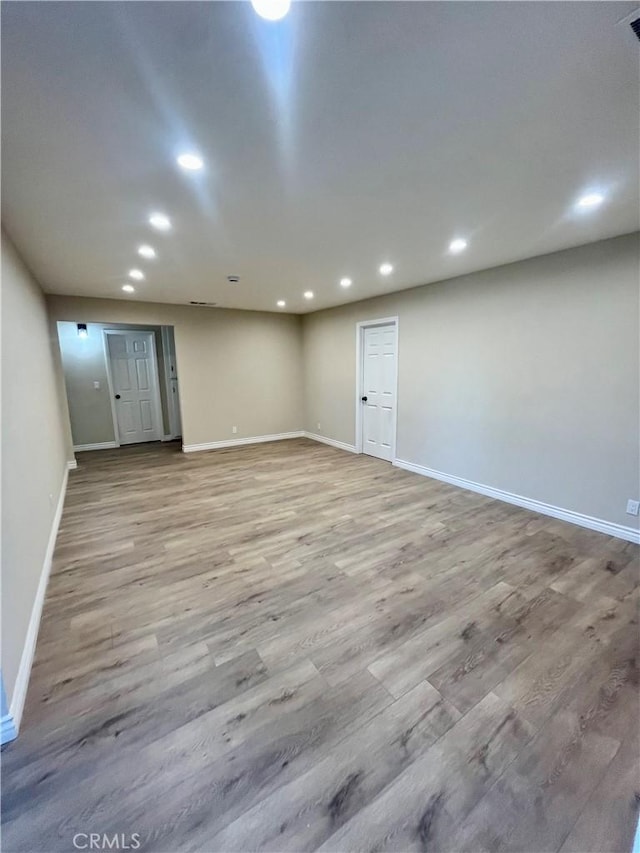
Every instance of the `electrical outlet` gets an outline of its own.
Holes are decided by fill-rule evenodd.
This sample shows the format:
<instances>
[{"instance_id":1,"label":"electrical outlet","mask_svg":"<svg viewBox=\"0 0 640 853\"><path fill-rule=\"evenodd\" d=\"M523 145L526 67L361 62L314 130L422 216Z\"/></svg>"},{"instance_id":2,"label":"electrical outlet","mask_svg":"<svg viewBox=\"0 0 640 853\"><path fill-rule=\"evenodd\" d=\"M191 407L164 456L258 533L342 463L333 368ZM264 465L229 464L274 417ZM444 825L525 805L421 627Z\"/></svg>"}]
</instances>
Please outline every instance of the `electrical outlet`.
<instances>
[{"instance_id":1,"label":"electrical outlet","mask_svg":"<svg viewBox=\"0 0 640 853\"><path fill-rule=\"evenodd\" d=\"M638 516L640 508L640 501L636 500L629 499L627 503L626 513L631 515Z\"/></svg>"},{"instance_id":2,"label":"electrical outlet","mask_svg":"<svg viewBox=\"0 0 640 853\"><path fill-rule=\"evenodd\" d=\"M94 380L93 383L93 388L96 390L100 390L100 381L96 380Z\"/></svg>"},{"instance_id":3,"label":"electrical outlet","mask_svg":"<svg viewBox=\"0 0 640 853\"><path fill-rule=\"evenodd\" d=\"M317 429L320 430L321 430L321 424L319 421L317 424Z\"/></svg>"},{"instance_id":4,"label":"electrical outlet","mask_svg":"<svg viewBox=\"0 0 640 853\"><path fill-rule=\"evenodd\" d=\"M237 434L237 426L233 426L232 428L232 432L233 434Z\"/></svg>"}]
</instances>

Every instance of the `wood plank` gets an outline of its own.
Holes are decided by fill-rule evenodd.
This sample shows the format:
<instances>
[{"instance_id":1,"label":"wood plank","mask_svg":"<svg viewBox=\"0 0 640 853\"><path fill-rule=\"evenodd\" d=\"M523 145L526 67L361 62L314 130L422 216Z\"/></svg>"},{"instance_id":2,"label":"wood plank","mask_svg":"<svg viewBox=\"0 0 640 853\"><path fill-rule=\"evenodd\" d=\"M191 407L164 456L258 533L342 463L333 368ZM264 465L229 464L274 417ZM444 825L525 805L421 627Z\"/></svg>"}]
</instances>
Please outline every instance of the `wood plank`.
<instances>
[{"instance_id":1,"label":"wood plank","mask_svg":"<svg viewBox=\"0 0 640 853\"><path fill-rule=\"evenodd\" d=\"M344 740L311 770L277 789L208 841L213 850L244 851L249 849L272 850L313 850L368 803L459 719L460 715L426 682L422 682L405 696L380 712L365 726Z\"/></svg>"},{"instance_id":2,"label":"wood plank","mask_svg":"<svg viewBox=\"0 0 640 853\"><path fill-rule=\"evenodd\" d=\"M174 445L148 445L84 454L71 474L19 740L3 748L3 846L13 851L70 850L74 832L140 832L144 851L168 851L265 849L534 850L623 849L633 831L636 790L638 547L392 468L376 459L344 453L303 439L186 456Z\"/></svg>"},{"instance_id":3,"label":"wood plank","mask_svg":"<svg viewBox=\"0 0 640 853\"><path fill-rule=\"evenodd\" d=\"M418 758L405 770L376 798L362 809L318 849L329 851L400 850L450 850L449 841L455 825L465 817L485 792L492 786L530 738L532 729L505 703L491 692L424 754Z\"/></svg>"}]
</instances>

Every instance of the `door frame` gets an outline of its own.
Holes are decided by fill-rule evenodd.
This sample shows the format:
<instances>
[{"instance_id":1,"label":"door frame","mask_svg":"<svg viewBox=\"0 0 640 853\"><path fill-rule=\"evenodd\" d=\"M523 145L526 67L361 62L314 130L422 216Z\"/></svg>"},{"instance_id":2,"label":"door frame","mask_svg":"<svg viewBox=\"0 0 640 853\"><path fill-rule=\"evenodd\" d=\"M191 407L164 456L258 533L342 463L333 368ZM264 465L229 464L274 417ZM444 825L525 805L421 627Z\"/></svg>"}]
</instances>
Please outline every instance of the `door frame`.
<instances>
[{"instance_id":1,"label":"door frame","mask_svg":"<svg viewBox=\"0 0 640 853\"><path fill-rule=\"evenodd\" d=\"M391 464L396 461L396 448L398 401L398 376L399 354L399 320L398 316L356 322L356 381L355 410L355 447L358 454L363 454L362 429L363 425L361 396L363 396L364 364L364 333L366 328L380 326L393 326L395 333L395 373L394 377L395 391L395 403L393 419L391 454Z\"/></svg>"},{"instance_id":2,"label":"door frame","mask_svg":"<svg viewBox=\"0 0 640 853\"><path fill-rule=\"evenodd\" d=\"M110 354L108 340L108 335L125 335L139 333L149 334L151 338L152 360L152 377L153 401L156 418L156 440L161 441L164 435L164 422L160 395L158 362L154 329L103 329L103 343L106 369L114 431L115 447L121 447L115 401L114 388L112 375Z\"/></svg>"},{"instance_id":3,"label":"door frame","mask_svg":"<svg viewBox=\"0 0 640 853\"><path fill-rule=\"evenodd\" d=\"M167 404L169 420L169 434L164 436L164 440L172 440L181 435L181 415L179 403L179 389L177 394L173 393L171 370L171 361L173 364L177 380L177 361L175 351L175 327L163 325L161 329L161 336L164 359L164 376L167 398Z\"/></svg>"}]
</instances>

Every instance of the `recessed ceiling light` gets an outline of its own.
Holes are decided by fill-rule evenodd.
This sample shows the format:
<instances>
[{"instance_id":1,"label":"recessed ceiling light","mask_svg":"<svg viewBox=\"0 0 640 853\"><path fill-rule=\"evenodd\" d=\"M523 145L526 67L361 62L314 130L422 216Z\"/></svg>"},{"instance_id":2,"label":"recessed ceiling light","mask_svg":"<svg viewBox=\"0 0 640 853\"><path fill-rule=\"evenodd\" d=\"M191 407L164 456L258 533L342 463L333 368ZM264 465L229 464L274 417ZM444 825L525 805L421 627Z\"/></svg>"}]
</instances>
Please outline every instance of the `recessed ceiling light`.
<instances>
[{"instance_id":1,"label":"recessed ceiling light","mask_svg":"<svg viewBox=\"0 0 640 853\"><path fill-rule=\"evenodd\" d=\"M156 252L151 246L147 245L140 245L137 250L139 255L147 259L152 259L156 257Z\"/></svg>"},{"instance_id":2,"label":"recessed ceiling light","mask_svg":"<svg viewBox=\"0 0 640 853\"><path fill-rule=\"evenodd\" d=\"M144 275L144 274L141 270L137 269L131 269L128 274L130 278L134 279L135 280L143 280L145 276Z\"/></svg>"},{"instance_id":3,"label":"recessed ceiling light","mask_svg":"<svg viewBox=\"0 0 640 853\"><path fill-rule=\"evenodd\" d=\"M165 215L161 213L154 213L149 217L149 221L151 225L155 228L159 230L166 231L171 229L171 223L169 218Z\"/></svg>"},{"instance_id":4,"label":"recessed ceiling light","mask_svg":"<svg viewBox=\"0 0 640 853\"><path fill-rule=\"evenodd\" d=\"M581 209L588 209L598 207L604 200L604 195L597 192L585 194L577 201L576 206Z\"/></svg>"},{"instance_id":5,"label":"recessed ceiling light","mask_svg":"<svg viewBox=\"0 0 640 853\"><path fill-rule=\"evenodd\" d=\"M199 155L192 153L185 153L178 156L177 159L178 164L184 169L190 171L197 171L203 168L203 160Z\"/></svg>"},{"instance_id":6,"label":"recessed ceiling light","mask_svg":"<svg viewBox=\"0 0 640 853\"><path fill-rule=\"evenodd\" d=\"M345 288L347 288L351 286L352 285L352 281L349 277L345 277L340 280L340 285Z\"/></svg>"},{"instance_id":7,"label":"recessed ceiling light","mask_svg":"<svg viewBox=\"0 0 640 853\"><path fill-rule=\"evenodd\" d=\"M460 253L466 249L468 245L467 241L461 238L457 238L452 241L449 245L449 251L454 254Z\"/></svg>"},{"instance_id":8,"label":"recessed ceiling light","mask_svg":"<svg viewBox=\"0 0 640 853\"><path fill-rule=\"evenodd\" d=\"M305 299L309 300L313 298L314 297L314 293L311 291L307 291L303 293Z\"/></svg>"},{"instance_id":9,"label":"recessed ceiling light","mask_svg":"<svg viewBox=\"0 0 640 853\"><path fill-rule=\"evenodd\" d=\"M390 275L393 271L393 266L389 263L383 263L379 268L379 272L384 276Z\"/></svg>"},{"instance_id":10,"label":"recessed ceiling light","mask_svg":"<svg viewBox=\"0 0 640 853\"><path fill-rule=\"evenodd\" d=\"M255 12L261 17L267 20L274 21L282 19L289 11L291 4L291 0L252 0L252 6Z\"/></svg>"},{"instance_id":11,"label":"recessed ceiling light","mask_svg":"<svg viewBox=\"0 0 640 853\"><path fill-rule=\"evenodd\" d=\"M286 302L283 300L278 300L277 302L277 306L282 308L286 306Z\"/></svg>"},{"instance_id":12,"label":"recessed ceiling light","mask_svg":"<svg viewBox=\"0 0 640 853\"><path fill-rule=\"evenodd\" d=\"M122 286L122 290L127 293L132 293L136 290L135 289L131 284L126 284Z\"/></svg>"}]
</instances>

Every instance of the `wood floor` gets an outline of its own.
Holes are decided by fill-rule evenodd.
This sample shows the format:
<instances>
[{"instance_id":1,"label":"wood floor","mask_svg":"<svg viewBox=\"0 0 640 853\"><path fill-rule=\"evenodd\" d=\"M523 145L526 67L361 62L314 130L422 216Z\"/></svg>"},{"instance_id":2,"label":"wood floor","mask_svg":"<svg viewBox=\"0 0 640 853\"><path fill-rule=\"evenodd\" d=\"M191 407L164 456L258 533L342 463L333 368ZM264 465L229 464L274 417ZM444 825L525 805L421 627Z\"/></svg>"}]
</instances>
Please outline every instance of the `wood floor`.
<instances>
[{"instance_id":1,"label":"wood floor","mask_svg":"<svg viewBox=\"0 0 640 853\"><path fill-rule=\"evenodd\" d=\"M7 851L71 851L76 833L106 833L146 851L383 851L630 851L640 797L638 737L638 547L407 473L365 456L354 456L303 439L185 456L174 446L158 445L82 454L70 481L20 738L3 751L3 849Z\"/></svg>"}]
</instances>

